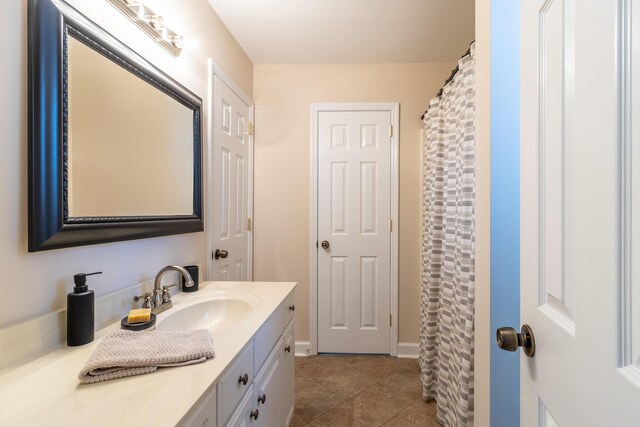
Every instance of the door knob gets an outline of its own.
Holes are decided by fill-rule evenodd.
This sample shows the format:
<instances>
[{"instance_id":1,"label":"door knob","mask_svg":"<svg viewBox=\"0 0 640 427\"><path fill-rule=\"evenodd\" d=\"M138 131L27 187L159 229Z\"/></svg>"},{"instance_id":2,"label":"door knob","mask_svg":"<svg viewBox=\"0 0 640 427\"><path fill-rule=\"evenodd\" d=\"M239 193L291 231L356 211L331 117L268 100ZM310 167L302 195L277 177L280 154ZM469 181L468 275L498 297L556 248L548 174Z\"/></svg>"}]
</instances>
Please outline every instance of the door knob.
<instances>
[{"instance_id":1,"label":"door knob","mask_svg":"<svg viewBox=\"0 0 640 427\"><path fill-rule=\"evenodd\" d=\"M321 245L323 249L328 249L330 247L330 243L326 240L325 240L321 242Z\"/></svg>"},{"instance_id":2,"label":"door knob","mask_svg":"<svg viewBox=\"0 0 640 427\"><path fill-rule=\"evenodd\" d=\"M496 334L497 345L501 349L513 352L517 351L519 347L523 347L523 350L526 356L533 357L535 353L535 339L531 327L525 324L521 327L521 332L517 333L515 329L510 327L502 327L497 329Z\"/></svg>"},{"instance_id":3,"label":"door knob","mask_svg":"<svg viewBox=\"0 0 640 427\"><path fill-rule=\"evenodd\" d=\"M216 249L214 255L214 257L216 260L221 258L223 259L228 257L228 251L224 250Z\"/></svg>"}]
</instances>

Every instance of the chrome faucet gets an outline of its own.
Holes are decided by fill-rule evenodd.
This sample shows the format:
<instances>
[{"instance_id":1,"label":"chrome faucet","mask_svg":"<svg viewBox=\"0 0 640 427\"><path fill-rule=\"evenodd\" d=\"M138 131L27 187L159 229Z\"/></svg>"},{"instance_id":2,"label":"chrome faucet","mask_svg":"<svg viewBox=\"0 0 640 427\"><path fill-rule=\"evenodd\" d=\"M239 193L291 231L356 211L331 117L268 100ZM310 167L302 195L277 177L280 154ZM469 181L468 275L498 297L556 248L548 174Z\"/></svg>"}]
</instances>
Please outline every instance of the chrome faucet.
<instances>
[{"instance_id":1,"label":"chrome faucet","mask_svg":"<svg viewBox=\"0 0 640 427\"><path fill-rule=\"evenodd\" d=\"M191 287L195 285L188 271L182 267L174 265L170 265L161 269L157 274L154 281L153 302L152 312L157 314L166 310L172 307L171 296L169 290L169 288L179 285L179 282L168 286L161 286L161 279L164 274L169 271L176 271L181 274L185 281L185 287Z\"/></svg>"}]
</instances>

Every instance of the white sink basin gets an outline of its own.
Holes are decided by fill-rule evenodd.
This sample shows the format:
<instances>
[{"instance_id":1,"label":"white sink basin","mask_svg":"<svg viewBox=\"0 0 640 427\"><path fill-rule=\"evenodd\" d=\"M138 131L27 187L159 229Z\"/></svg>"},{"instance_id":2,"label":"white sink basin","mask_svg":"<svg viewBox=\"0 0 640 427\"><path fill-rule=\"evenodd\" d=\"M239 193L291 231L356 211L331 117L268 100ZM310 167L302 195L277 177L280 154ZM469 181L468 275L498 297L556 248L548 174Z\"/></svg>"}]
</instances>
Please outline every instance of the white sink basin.
<instances>
[{"instance_id":1,"label":"white sink basin","mask_svg":"<svg viewBox=\"0 0 640 427\"><path fill-rule=\"evenodd\" d=\"M165 316L160 316L155 330L168 331L179 331L201 329L218 330L234 324L243 319L260 304L261 300L256 295L242 293L238 294L224 293L217 295L213 294L189 298L174 304L174 307L167 311Z\"/></svg>"}]
</instances>

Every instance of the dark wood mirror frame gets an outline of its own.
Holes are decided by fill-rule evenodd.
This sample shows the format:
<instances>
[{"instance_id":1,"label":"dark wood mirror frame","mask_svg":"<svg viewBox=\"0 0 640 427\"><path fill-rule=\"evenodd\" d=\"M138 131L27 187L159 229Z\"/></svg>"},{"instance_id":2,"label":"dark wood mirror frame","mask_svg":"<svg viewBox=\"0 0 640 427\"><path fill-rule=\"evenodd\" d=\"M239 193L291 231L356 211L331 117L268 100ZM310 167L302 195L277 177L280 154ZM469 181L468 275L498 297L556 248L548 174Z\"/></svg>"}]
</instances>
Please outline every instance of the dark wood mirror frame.
<instances>
[{"instance_id":1,"label":"dark wood mirror frame","mask_svg":"<svg viewBox=\"0 0 640 427\"><path fill-rule=\"evenodd\" d=\"M77 246L203 231L202 190L202 156L201 99L172 79L68 4L60 0L28 0L28 67L29 77L28 138L29 146L28 163L29 189L28 248L30 252ZM67 142L67 39L70 35L106 57L193 111L193 172L193 214L177 216L81 217L69 217L67 186L68 147Z\"/></svg>"}]
</instances>

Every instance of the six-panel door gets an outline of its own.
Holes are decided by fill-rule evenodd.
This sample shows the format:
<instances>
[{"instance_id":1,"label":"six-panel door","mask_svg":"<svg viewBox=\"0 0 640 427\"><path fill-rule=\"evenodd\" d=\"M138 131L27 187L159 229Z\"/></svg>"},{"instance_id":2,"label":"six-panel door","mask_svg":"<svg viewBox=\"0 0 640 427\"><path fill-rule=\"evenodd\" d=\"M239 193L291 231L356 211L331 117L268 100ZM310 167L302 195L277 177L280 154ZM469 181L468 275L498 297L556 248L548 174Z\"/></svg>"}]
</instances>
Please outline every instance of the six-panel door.
<instances>
[{"instance_id":1,"label":"six-panel door","mask_svg":"<svg viewBox=\"0 0 640 427\"><path fill-rule=\"evenodd\" d=\"M391 115L389 111L342 111L334 112L320 111L318 122L318 352L389 353L390 246L391 242L390 224L391 212Z\"/></svg>"},{"instance_id":2,"label":"six-panel door","mask_svg":"<svg viewBox=\"0 0 640 427\"><path fill-rule=\"evenodd\" d=\"M213 187L211 191L213 209L212 224L207 226L213 228L213 251L219 249L223 255L217 259L212 259L212 280L221 281L244 281L248 279L248 232L249 149L249 137L248 132L250 109L229 87L216 76L214 76L213 147L213 171Z\"/></svg>"}]
</instances>

